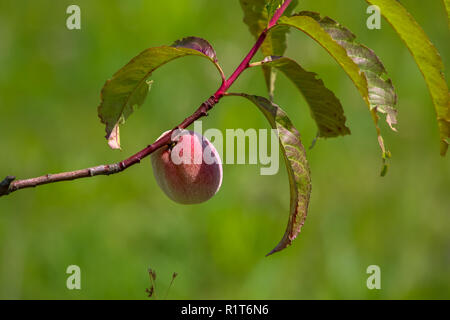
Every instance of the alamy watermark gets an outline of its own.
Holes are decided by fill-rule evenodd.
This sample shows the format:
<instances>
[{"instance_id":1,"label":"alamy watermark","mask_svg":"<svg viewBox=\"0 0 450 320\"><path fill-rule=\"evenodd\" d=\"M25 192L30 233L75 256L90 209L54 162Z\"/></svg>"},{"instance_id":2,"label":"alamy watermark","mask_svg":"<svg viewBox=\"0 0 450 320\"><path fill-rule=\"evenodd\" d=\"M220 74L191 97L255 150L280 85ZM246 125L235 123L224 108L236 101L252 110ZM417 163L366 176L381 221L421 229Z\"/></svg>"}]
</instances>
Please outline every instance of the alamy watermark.
<instances>
[{"instance_id":1,"label":"alamy watermark","mask_svg":"<svg viewBox=\"0 0 450 320\"><path fill-rule=\"evenodd\" d=\"M71 15L66 19L66 25L67 29L72 30L76 29L77 30L81 29L81 10L79 6L77 5L71 5L67 7L66 12L66 13Z\"/></svg>"},{"instance_id":2,"label":"alamy watermark","mask_svg":"<svg viewBox=\"0 0 450 320\"><path fill-rule=\"evenodd\" d=\"M79 266L77 265L71 265L67 267L66 272L66 273L71 275L66 279L66 285L67 289L72 290L76 289L79 290L81 289L81 270Z\"/></svg>"},{"instance_id":3,"label":"alamy watermark","mask_svg":"<svg viewBox=\"0 0 450 320\"><path fill-rule=\"evenodd\" d=\"M368 29L372 30L375 29L381 29L381 14L380 9L379 7L375 5L371 5L370 7L369 5L366 11L367 14L371 14L367 19L366 24Z\"/></svg>"},{"instance_id":4,"label":"alamy watermark","mask_svg":"<svg viewBox=\"0 0 450 320\"><path fill-rule=\"evenodd\" d=\"M367 278L366 284L368 289L371 290L375 289L380 290L381 288L381 270L379 266L377 265L371 265L367 267L366 273L371 275Z\"/></svg>"},{"instance_id":5,"label":"alamy watermark","mask_svg":"<svg viewBox=\"0 0 450 320\"><path fill-rule=\"evenodd\" d=\"M194 132L210 141L215 146L207 146L202 150L195 150L200 147L193 144L191 148L183 148L182 144L173 146L171 153L171 159L174 164L211 164L219 162L227 164L259 164L264 166L260 168L260 175L275 175L279 169L279 139L277 130L273 129L269 130L265 129L225 129L225 136L221 130L213 128L207 130L203 133L201 120L194 122ZM178 137L190 132L186 130L175 130L172 134L171 140L176 142ZM216 150L220 157L213 156ZM225 150L226 158L222 157Z\"/></svg>"}]
</instances>

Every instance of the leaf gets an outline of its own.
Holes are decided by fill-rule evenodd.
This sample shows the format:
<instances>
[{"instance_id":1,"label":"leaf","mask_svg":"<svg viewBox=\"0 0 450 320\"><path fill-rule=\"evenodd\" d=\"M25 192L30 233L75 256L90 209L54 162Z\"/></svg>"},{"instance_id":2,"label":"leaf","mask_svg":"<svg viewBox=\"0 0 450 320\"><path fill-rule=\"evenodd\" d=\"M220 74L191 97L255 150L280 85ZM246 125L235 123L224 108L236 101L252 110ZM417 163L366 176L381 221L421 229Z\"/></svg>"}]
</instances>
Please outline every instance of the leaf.
<instances>
[{"instance_id":1,"label":"leaf","mask_svg":"<svg viewBox=\"0 0 450 320\"><path fill-rule=\"evenodd\" d=\"M393 130L396 123L396 113L395 106L397 99L391 80L387 78L387 74L385 69L381 62L372 50L356 42L355 37L350 31L335 21L327 17L323 18L317 13L305 11L290 17L282 17L279 21L279 26L291 26L301 30L317 42L328 51L331 56L335 59L348 75L355 85L369 108L374 121L382 154L384 166L382 172L386 172L386 161L390 156L390 152L386 150L384 144L378 124L378 115L375 111L387 114L386 120Z\"/></svg>"},{"instance_id":2,"label":"leaf","mask_svg":"<svg viewBox=\"0 0 450 320\"><path fill-rule=\"evenodd\" d=\"M105 83L101 92L101 103L98 109L98 115L101 120L106 126L106 136L109 146L114 149L120 149L120 141L119 128L134 111L138 107L142 105L150 89L152 81L147 80L155 70L165 64L175 59L186 56L199 56L204 57L213 62L216 67L220 71L214 50L206 40L194 37L190 37L175 42L172 46L153 47L145 50L135 57L126 65L114 74L112 78Z\"/></svg>"},{"instance_id":3,"label":"leaf","mask_svg":"<svg viewBox=\"0 0 450 320\"><path fill-rule=\"evenodd\" d=\"M396 113L395 106L397 103L397 97L391 81L388 76L383 64L373 51L365 46L356 42L354 34L350 31L335 21L328 17L321 18L319 14L305 11L299 14L310 16L320 23L326 32L330 34L332 38L345 48L347 53L363 72L368 84L368 95L371 108L377 108L378 111L387 114L387 121L390 127L395 131L392 124L396 124Z\"/></svg>"},{"instance_id":4,"label":"leaf","mask_svg":"<svg viewBox=\"0 0 450 320\"><path fill-rule=\"evenodd\" d=\"M239 0L244 13L244 22L249 28L250 33L257 39L263 31L268 25L270 19L275 11L284 1L276 0L269 1L265 0ZM289 31L289 27L281 28L279 27L269 33L261 47L261 51L265 57L274 55L278 56L282 56L286 50L287 46L286 41L286 35ZM266 83L271 99L273 98L274 87L276 78L276 74L267 66L263 66L263 71ZM290 15L298 3L298 0L293 0L284 13L286 15Z\"/></svg>"},{"instance_id":5,"label":"leaf","mask_svg":"<svg viewBox=\"0 0 450 320\"><path fill-rule=\"evenodd\" d=\"M187 37L180 40L175 41L173 45L172 46L176 48L188 48L193 49L200 52L209 57L212 61L217 62L217 58L216 53L212 46L209 43L209 42L201 38L193 37Z\"/></svg>"},{"instance_id":6,"label":"leaf","mask_svg":"<svg viewBox=\"0 0 450 320\"><path fill-rule=\"evenodd\" d=\"M339 100L332 91L326 88L322 80L316 78L317 74L303 69L297 62L285 57L273 57L267 57L262 61L262 65L268 65L276 68L286 75L300 91L309 105L312 116L316 123L319 129L319 137L333 137L350 134L350 130L345 125L346 120L342 106Z\"/></svg>"},{"instance_id":7,"label":"leaf","mask_svg":"<svg viewBox=\"0 0 450 320\"><path fill-rule=\"evenodd\" d=\"M444 5L446 9L448 22L449 30L450 28L450 0L444 0Z\"/></svg>"},{"instance_id":8,"label":"leaf","mask_svg":"<svg viewBox=\"0 0 450 320\"><path fill-rule=\"evenodd\" d=\"M443 157L446 153L449 145L450 129L450 100L448 88L443 72L444 66L439 53L420 26L411 15L398 1L388 0L366 0L370 4L377 5L380 9L381 13L384 17L392 26L399 35L409 49L425 79L432 98L437 116L441 142L440 147L440 152ZM448 12L450 5L448 0L444 0Z\"/></svg>"},{"instance_id":9,"label":"leaf","mask_svg":"<svg viewBox=\"0 0 450 320\"><path fill-rule=\"evenodd\" d=\"M272 128L277 130L280 143L280 148L284 157L288 174L290 186L290 210L287 228L282 239L274 249L266 255L270 255L285 248L290 245L300 232L306 218L307 214L311 191L311 186L310 171L306 156L305 150L301 142L299 133L290 120L285 112L278 106L264 97L244 94L229 94L236 95L246 98L255 104L265 116L269 122Z\"/></svg>"}]
</instances>

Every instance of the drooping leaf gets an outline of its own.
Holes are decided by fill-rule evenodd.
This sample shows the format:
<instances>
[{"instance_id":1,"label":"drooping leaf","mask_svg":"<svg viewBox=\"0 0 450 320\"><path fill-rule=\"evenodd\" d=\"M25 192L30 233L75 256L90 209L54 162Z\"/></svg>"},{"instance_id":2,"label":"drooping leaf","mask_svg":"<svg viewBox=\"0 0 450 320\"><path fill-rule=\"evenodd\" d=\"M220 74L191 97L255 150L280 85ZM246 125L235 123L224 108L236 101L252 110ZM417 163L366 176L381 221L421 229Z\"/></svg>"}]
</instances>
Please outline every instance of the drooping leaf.
<instances>
[{"instance_id":1,"label":"drooping leaf","mask_svg":"<svg viewBox=\"0 0 450 320\"><path fill-rule=\"evenodd\" d=\"M306 218L307 214L311 191L311 186L310 171L306 156L305 150L301 142L299 133L290 120L285 112L278 106L264 97L244 94L235 94L248 99L256 105L265 116L269 122L272 128L277 130L280 143L280 148L284 157L288 174L290 186L290 210L287 227L284 235L282 239L278 244L268 255L272 254L285 248L290 245L300 232Z\"/></svg>"},{"instance_id":2,"label":"drooping leaf","mask_svg":"<svg viewBox=\"0 0 450 320\"><path fill-rule=\"evenodd\" d=\"M106 82L101 91L101 103L98 108L98 115L101 120L106 126L106 136L109 146L114 149L120 148L120 139L119 128L134 111L136 108L142 105L151 86L152 81L147 80L155 70L165 64L175 59L182 57L191 55L204 57L213 62L220 72L217 62L216 54L210 44L205 40L194 37L189 37L176 42L171 46L154 47L145 50L135 57L126 65L114 74L112 78Z\"/></svg>"},{"instance_id":3,"label":"drooping leaf","mask_svg":"<svg viewBox=\"0 0 450 320\"><path fill-rule=\"evenodd\" d=\"M391 128L395 130L393 126L396 122L396 111L395 106L397 99L391 80L387 78L386 70L378 58L372 50L356 42L355 37L350 31L335 21L327 17L321 18L319 14L311 12L303 12L289 17L282 17L279 21L279 26L291 26L304 32L326 49L345 71L356 86L362 97L368 106L375 124L378 136L378 140L381 148L384 165L382 172L386 172L386 159L390 157L390 152L386 150L380 130L378 126L378 117L377 112L386 113L386 119Z\"/></svg>"},{"instance_id":4,"label":"drooping leaf","mask_svg":"<svg viewBox=\"0 0 450 320\"><path fill-rule=\"evenodd\" d=\"M289 78L299 90L305 98L310 108L311 114L317 125L319 130L318 137L333 137L350 134L350 130L345 125L346 120L342 106L339 100L332 91L326 88L322 80L316 78L317 74L303 69L297 62L285 57L267 57L262 61L262 65L268 65L279 70Z\"/></svg>"},{"instance_id":5,"label":"drooping leaf","mask_svg":"<svg viewBox=\"0 0 450 320\"><path fill-rule=\"evenodd\" d=\"M239 0L244 13L244 21L247 25L251 34L257 39L263 30L267 27L271 17L275 11L284 1L278 0L274 0L270 1L266 0ZM286 36L289 31L289 27L279 27L268 34L264 42L261 47L261 50L264 56L270 56L274 55L279 56L283 55L287 47L286 40ZM276 75L271 68L267 66L263 66L263 71L269 94L272 98L274 90ZM293 0L286 10L284 14L289 16L298 3L298 0Z\"/></svg>"},{"instance_id":6,"label":"drooping leaf","mask_svg":"<svg viewBox=\"0 0 450 320\"><path fill-rule=\"evenodd\" d=\"M437 119L440 132L440 151L441 155L445 155L448 149L450 133L450 99L448 87L443 72L444 66L439 53L420 26L411 15L398 1L390 0L367 0L368 3L376 5L380 8L381 13L396 31L409 49L425 79L432 98L437 116ZM449 0L445 0L445 4L448 12L450 5Z\"/></svg>"}]
</instances>

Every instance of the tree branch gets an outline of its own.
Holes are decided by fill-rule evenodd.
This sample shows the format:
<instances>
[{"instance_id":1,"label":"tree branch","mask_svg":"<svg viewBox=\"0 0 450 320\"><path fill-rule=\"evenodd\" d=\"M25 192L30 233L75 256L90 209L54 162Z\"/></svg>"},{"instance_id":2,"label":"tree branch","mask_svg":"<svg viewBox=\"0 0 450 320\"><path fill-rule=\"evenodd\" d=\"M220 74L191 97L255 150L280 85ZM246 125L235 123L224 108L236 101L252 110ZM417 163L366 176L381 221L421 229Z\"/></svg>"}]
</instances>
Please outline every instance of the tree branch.
<instances>
[{"instance_id":1,"label":"tree branch","mask_svg":"<svg viewBox=\"0 0 450 320\"><path fill-rule=\"evenodd\" d=\"M222 74L222 84L213 96L203 103L200 106L192 115L185 119L176 127L165 134L152 144L130 157L118 163L93 167L79 170L54 174L49 174L42 176L28 179L16 180L14 176L7 176L0 184L0 197L7 195L18 190L56 182L73 180L101 175L108 175L118 173L140 162L143 158L148 156L156 150L170 143L170 138L174 130L179 129L184 129L200 118L208 115L208 111L212 109L226 93L229 88L242 73L245 69L249 68L249 63L260 48L267 36L268 31L273 27L289 5L292 0L286 0L274 14L266 29L264 29L249 52L229 78L225 80Z\"/></svg>"}]
</instances>

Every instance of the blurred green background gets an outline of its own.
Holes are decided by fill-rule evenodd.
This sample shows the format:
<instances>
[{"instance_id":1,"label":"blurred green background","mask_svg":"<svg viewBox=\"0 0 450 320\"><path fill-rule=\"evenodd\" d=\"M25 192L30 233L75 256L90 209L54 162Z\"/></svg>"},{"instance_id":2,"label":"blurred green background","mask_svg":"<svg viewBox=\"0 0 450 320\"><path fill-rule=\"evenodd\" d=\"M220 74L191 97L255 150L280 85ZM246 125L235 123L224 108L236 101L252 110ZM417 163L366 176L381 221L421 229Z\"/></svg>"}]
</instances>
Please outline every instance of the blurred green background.
<instances>
[{"instance_id":1,"label":"blurred green background","mask_svg":"<svg viewBox=\"0 0 450 320\"><path fill-rule=\"evenodd\" d=\"M367 30L366 1L301 0L297 10L315 10L336 19L356 33L359 41L374 49L386 66L399 95L399 133L394 133L382 122L385 140L393 155L389 172L385 178L380 178L381 159L372 120L363 101L347 76L319 45L298 31L291 31L287 55L298 60L308 70L316 72L341 100L353 135L342 138L322 140L308 153L312 174L313 188L309 214L301 234L290 248L269 257L264 257L281 238L286 226L289 203L289 188L284 166L276 176L260 176L258 165L225 165L222 189L211 201L200 205L184 206L171 202L156 185L149 159L119 175L55 184L21 191L0 199L0 298L146 299L145 288L149 286L147 267L157 272L157 294L162 297L174 271L179 274L168 297L174 299L357 299L450 298L450 160L439 156L438 132L433 106L424 81L410 54L384 19L381 30ZM97 117L100 90L107 78L145 48L167 44L185 36L194 35L208 39L214 46L225 72L230 74L255 41L241 20L243 16L238 1L200 0L166 1L100 1L0 0L0 176L12 174L22 178L119 161L152 142L164 131L175 126L218 88L219 78L213 65L202 59L190 57L174 61L153 74L154 86L143 107L134 114L122 129L122 151L109 150L104 137L104 128ZM268 128L266 121L253 105L240 98L224 98L203 122L203 128ZM448 69L450 49L447 19L442 1L402 1L422 26L440 52ZM292 84L280 75L275 100L289 113L308 147L317 130L304 101ZM265 95L264 82L260 70L247 70L231 90ZM82 30L66 29L66 9L71 3L81 6ZM67 290L65 269L73 263L81 267L81 290ZM366 268L370 265L381 266L381 290L368 290Z\"/></svg>"}]
</instances>

